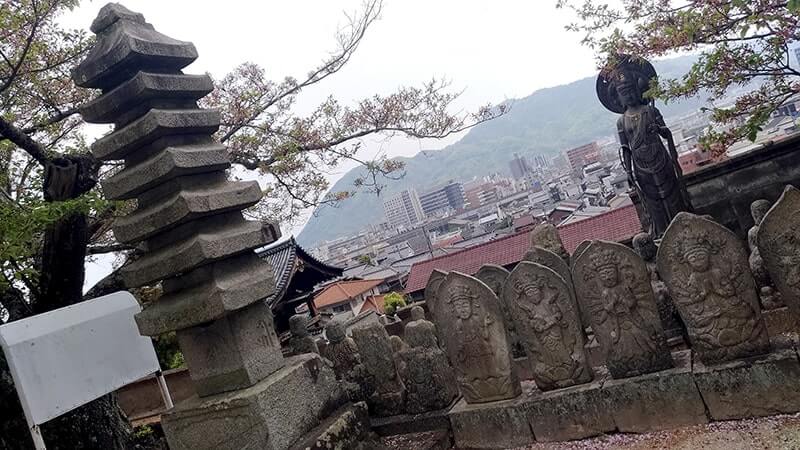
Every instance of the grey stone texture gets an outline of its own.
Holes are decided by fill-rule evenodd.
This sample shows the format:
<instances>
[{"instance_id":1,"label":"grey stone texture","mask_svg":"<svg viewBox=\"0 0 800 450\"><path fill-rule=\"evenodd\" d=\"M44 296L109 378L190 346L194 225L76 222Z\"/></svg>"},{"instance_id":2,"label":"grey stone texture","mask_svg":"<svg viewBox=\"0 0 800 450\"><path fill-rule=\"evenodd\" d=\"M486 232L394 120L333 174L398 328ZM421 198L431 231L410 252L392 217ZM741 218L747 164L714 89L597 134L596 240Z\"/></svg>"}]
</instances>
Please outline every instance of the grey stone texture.
<instances>
[{"instance_id":1,"label":"grey stone texture","mask_svg":"<svg viewBox=\"0 0 800 450\"><path fill-rule=\"evenodd\" d=\"M187 364L190 369L190 375L199 395L205 396L250 386L282 367L283 359L279 342L274 329L273 318L270 308L261 301L239 310L209 324L191 327L177 332L178 340Z\"/></svg>"},{"instance_id":2,"label":"grey stone texture","mask_svg":"<svg viewBox=\"0 0 800 450\"><path fill-rule=\"evenodd\" d=\"M152 108L171 109L178 107L196 107L196 101L213 91L213 83L209 75L181 75L162 73L152 73L140 72L132 78L116 87L108 93L89 102L80 108L80 114L88 121L95 123L115 123L120 126L125 124L124 118L134 118L142 115Z\"/></svg>"},{"instance_id":3,"label":"grey stone texture","mask_svg":"<svg viewBox=\"0 0 800 450\"><path fill-rule=\"evenodd\" d=\"M475 278L485 283L495 294L499 301L504 323L506 328L508 342L513 356L521 356L525 354L515 328L514 322L509 309L502 299L502 289L510 272L501 266L492 264L484 264L475 275Z\"/></svg>"},{"instance_id":4,"label":"grey stone texture","mask_svg":"<svg viewBox=\"0 0 800 450\"><path fill-rule=\"evenodd\" d=\"M372 387L368 381L368 374L361 360L356 343L352 338L346 336L344 326L340 322L332 321L325 326L325 333L329 343L319 348L321 355L332 363L334 373L351 399L355 401L365 400L372 391Z\"/></svg>"},{"instance_id":5,"label":"grey stone texture","mask_svg":"<svg viewBox=\"0 0 800 450\"><path fill-rule=\"evenodd\" d=\"M135 318L141 334L154 337L173 330L178 330L220 319L230 312L240 309L272 294L275 286L272 271L268 264L252 253L245 253L238 257L202 266L179 277L165 280L163 284L164 293L155 303L150 305L138 314Z\"/></svg>"},{"instance_id":6,"label":"grey stone texture","mask_svg":"<svg viewBox=\"0 0 800 450\"><path fill-rule=\"evenodd\" d=\"M284 367L249 388L207 397L194 397L180 404L162 416L162 424L171 450L235 450L288 449L305 434L320 424L323 419L346 403L346 397L338 387L334 374L325 362L316 354L304 354L287 359Z\"/></svg>"},{"instance_id":7,"label":"grey stone texture","mask_svg":"<svg viewBox=\"0 0 800 450\"><path fill-rule=\"evenodd\" d=\"M450 365L445 354L437 345L435 327L432 322L425 320L423 308L416 306L412 310L412 316L415 320L408 323L405 328L405 335L409 345L394 353L398 374L406 389L406 398L405 413L420 413L442 409L449 405L458 394L454 371Z\"/></svg>"},{"instance_id":8,"label":"grey stone texture","mask_svg":"<svg viewBox=\"0 0 800 450\"><path fill-rule=\"evenodd\" d=\"M437 410L418 413L409 413L386 417L370 417L370 424L373 431L382 436L416 433L435 430L445 430L449 433L451 426L448 415L451 407L455 405L456 400L444 408Z\"/></svg>"},{"instance_id":9,"label":"grey stone texture","mask_svg":"<svg viewBox=\"0 0 800 450\"><path fill-rule=\"evenodd\" d=\"M707 423L708 419L705 410L705 406L692 376L691 350L673 353L675 368L630 378L606 381L602 387L605 399L609 406L608 411L611 415L618 431L625 433L642 433Z\"/></svg>"},{"instance_id":10,"label":"grey stone texture","mask_svg":"<svg viewBox=\"0 0 800 450\"><path fill-rule=\"evenodd\" d=\"M747 241L750 252L749 263L751 271L755 280L762 306L765 310L770 309L774 309L783 306L781 298L780 292L776 290L768 270L765 264L758 245L758 235L761 222L772 205L768 200L762 199L758 199L751 203L751 215L755 224L748 230Z\"/></svg>"},{"instance_id":11,"label":"grey stone texture","mask_svg":"<svg viewBox=\"0 0 800 450\"><path fill-rule=\"evenodd\" d=\"M351 330L363 365L369 375L373 390L367 399L367 403L371 413L377 416L386 416L400 414L404 411L405 393L405 388L397 372L394 358L394 354L388 333L382 324L377 323Z\"/></svg>"},{"instance_id":12,"label":"grey stone texture","mask_svg":"<svg viewBox=\"0 0 800 450\"><path fill-rule=\"evenodd\" d=\"M540 264L551 269L557 273L566 283L570 293L578 308L583 329L588 329L591 325L591 321L587 312L583 311L582 306L578 300L575 292L573 279L569 263L554 252L538 246L534 246L523 256L523 261Z\"/></svg>"},{"instance_id":13,"label":"grey stone texture","mask_svg":"<svg viewBox=\"0 0 800 450\"><path fill-rule=\"evenodd\" d=\"M99 139L91 146L91 150L95 157L103 161L127 158L129 154L137 151L143 147L155 143L160 137L199 134L211 135L218 130L220 119L220 113L215 110L191 109L152 109L143 116L123 127Z\"/></svg>"},{"instance_id":14,"label":"grey stone texture","mask_svg":"<svg viewBox=\"0 0 800 450\"><path fill-rule=\"evenodd\" d=\"M547 222L543 222L536 226L530 233L530 248L537 247L537 246L550 251L561 257L566 264L569 264L570 260L570 256L564 246L557 229L554 225Z\"/></svg>"},{"instance_id":15,"label":"grey stone texture","mask_svg":"<svg viewBox=\"0 0 800 450\"><path fill-rule=\"evenodd\" d=\"M307 353L320 353L315 340L310 334L307 328L308 322L308 315L294 315L289 318L289 325L291 336L288 344L291 354L295 355Z\"/></svg>"},{"instance_id":16,"label":"grey stone texture","mask_svg":"<svg viewBox=\"0 0 800 450\"><path fill-rule=\"evenodd\" d=\"M520 383L512 367L511 357L502 314L497 297L488 286L476 278L456 272L450 272L439 285L435 298L436 302L429 306L449 359L456 372L460 392L467 403L480 403L513 398L521 394Z\"/></svg>"},{"instance_id":17,"label":"grey stone texture","mask_svg":"<svg viewBox=\"0 0 800 450\"><path fill-rule=\"evenodd\" d=\"M238 212L231 216L225 215L210 218L205 224L205 228L174 244L155 249L119 270L127 286L140 286L147 285L170 276L190 271L205 264L232 257L272 242L273 237L262 223L245 221Z\"/></svg>"},{"instance_id":18,"label":"grey stone texture","mask_svg":"<svg viewBox=\"0 0 800 450\"><path fill-rule=\"evenodd\" d=\"M583 252L574 265L575 288L583 308L590 315L592 330L602 349L606 365L614 378L623 378L663 370L673 366L650 282L650 276L642 259L631 249L621 244L603 241L594 241Z\"/></svg>"},{"instance_id":19,"label":"grey stone texture","mask_svg":"<svg viewBox=\"0 0 800 450\"><path fill-rule=\"evenodd\" d=\"M741 242L730 230L710 220L684 212L678 214L667 229L658 251L658 270L669 290L682 319L686 325L692 348L703 363L712 364L769 352L769 338L762 318L754 280L749 270L747 255Z\"/></svg>"},{"instance_id":20,"label":"grey stone texture","mask_svg":"<svg viewBox=\"0 0 800 450\"><path fill-rule=\"evenodd\" d=\"M526 396L522 395L512 399L487 403L471 404L462 399L450 410L449 415L455 443L455 448L474 449L492 449L520 447L534 442L534 438L528 418Z\"/></svg>"},{"instance_id":21,"label":"grey stone texture","mask_svg":"<svg viewBox=\"0 0 800 450\"><path fill-rule=\"evenodd\" d=\"M370 428L367 405L362 402L354 404L348 404L333 413L326 420L305 436L300 441L293 444L291 448L297 450L318 450L341 449L364 450L379 450L385 448L380 442L379 438Z\"/></svg>"},{"instance_id":22,"label":"grey stone texture","mask_svg":"<svg viewBox=\"0 0 800 450\"><path fill-rule=\"evenodd\" d=\"M232 182L224 181L216 185L197 186L179 191L168 198L157 204L140 208L128 215L117 220L114 225L114 234L118 241L124 243L136 243L184 223L206 216L218 214L233 210L238 211L256 204L261 199L262 193L257 181L239 182Z\"/></svg>"},{"instance_id":23,"label":"grey stone texture","mask_svg":"<svg viewBox=\"0 0 800 450\"><path fill-rule=\"evenodd\" d=\"M146 22L141 14L132 12L123 6L115 3L110 3L102 7L90 30L97 35L97 42L84 60L72 73L73 82L82 87L107 90L134 76L140 71L157 71L161 72L178 71L193 62L198 56L194 44L173 39L158 32Z\"/></svg>"},{"instance_id":24,"label":"grey stone texture","mask_svg":"<svg viewBox=\"0 0 800 450\"><path fill-rule=\"evenodd\" d=\"M131 199L157 186L179 177L220 171L230 167L227 148L220 144L210 142L201 144L167 147L162 151L124 171L118 173L102 182L104 193L108 198L118 200Z\"/></svg>"},{"instance_id":25,"label":"grey stone texture","mask_svg":"<svg viewBox=\"0 0 800 450\"><path fill-rule=\"evenodd\" d=\"M714 365L706 365L699 361L694 361L694 377L712 420L729 420L786 413L794 413L800 411L800 365L795 349L785 349L762 355Z\"/></svg>"},{"instance_id":26,"label":"grey stone texture","mask_svg":"<svg viewBox=\"0 0 800 450\"><path fill-rule=\"evenodd\" d=\"M591 383L579 385L553 391L539 393L531 396L527 405L530 423L534 435L539 442L549 442L581 439L615 431L615 425L612 414L609 414L607 403L601 388L602 382L596 381Z\"/></svg>"},{"instance_id":27,"label":"grey stone texture","mask_svg":"<svg viewBox=\"0 0 800 450\"><path fill-rule=\"evenodd\" d=\"M540 264L523 261L516 266L507 280L503 290L504 302L508 305L527 355L537 386L543 390L550 390L588 382L593 378L584 350L583 332L577 306L564 280L554 271Z\"/></svg>"},{"instance_id":28,"label":"grey stone texture","mask_svg":"<svg viewBox=\"0 0 800 450\"><path fill-rule=\"evenodd\" d=\"M781 295L781 299L795 316L796 322L800 316L800 218L797 213L800 208L800 190L790 185L785 188L779 199L766 214L761 222L757 234L757 242L763 262L771 278Z\"/></svg>"},{"instance_id":29,"label":"grey stone texture","mask_svg":"<svg viewBox=\"0 0 800 450\"><path fill-rule=\"evenodd\" d=\"M646 267L650 276L650 282L658 309L663 329L668 336L677 336L683 334L684 330L684 326L680 318L677 310L673 302L668 289L658 273L656 257L658 248L652 237L649 233L642 232L634 236L632 243L634 249L644 261Z\"/></svg>"}]
</instances>

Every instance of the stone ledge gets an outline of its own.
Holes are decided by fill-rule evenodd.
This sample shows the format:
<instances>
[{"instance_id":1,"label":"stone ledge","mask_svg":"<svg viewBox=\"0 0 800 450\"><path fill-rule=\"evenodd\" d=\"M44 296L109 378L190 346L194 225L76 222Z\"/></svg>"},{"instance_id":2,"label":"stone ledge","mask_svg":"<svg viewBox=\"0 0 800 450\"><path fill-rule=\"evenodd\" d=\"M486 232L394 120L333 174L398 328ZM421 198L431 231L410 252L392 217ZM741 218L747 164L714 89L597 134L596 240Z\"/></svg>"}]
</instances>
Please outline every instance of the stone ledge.
<instances>
[{"instance_id":1,"label":"stone ledge","mask_svg":"<svg viewBox=\"0 0 800 450\"><path fill-rule=\"evenodd\" d=\"M162 423L171 450L258 450L268 448L276 450L288 449L293 443L322 422L325 417L347 402L339 387L332 370L317 354L305 354L287 359L284 367L253 386L237 391L202 398L193 397L162 415Z\"/></svg>"},{"instance_id":2,"label":"stone ledge","mask_svg":"<svg viewBox=\"0 0 800 450\"><path fill-rule=\"evenodd\" d=\"M348 404L336 411L318 426L308 433L298 442L290 447L294 450L317 450L363 448L379 448L378 436L370 431L367 405L363 402Z\"/></svg>"},{"instance_id":3,"label":"stone ledge","mask_svg":"<svg viewBox=\"0 0 800 450\"><path fill-rule=\"evenodd\" d=\"M584 384L533 395L528 402L529 418L533 434L538 442L548 442L581 439L614 431L616 427L602 391L603 381L599 380Z\"/></svg>"},{"instance_id":4,"label":"stone ledge","mask_svg":"<svg viewBox=\"0 0 800 450\"><path fill-rule=\"evenodd\" d=\"M475 404L467 404L463 399L459 400L449 413L456 448L491 449L523 446L534 442L534 436L528 420L527 407L528 397L524 392L515 399Z\"/></svg>"},{"instance_id":5,"label":"stone ledge","mask_svg":"<svg viewBox=\"0 0 800 450\"><path fill-rule=\"evenodd\" d=\"M370 423L373 430L381 436L386 436L422 432L436 430L445 430L450 431L451 426L448 416L448 412L459 402L460 397L444 409L417 414L407 414L385 417L375 417L370 419Z\"/></svg>"},{"instance_id":6,"label":"stone ledge","mask_svg":"<svg viewBox=\"0 0 800 450\"><path fill-rule=\"evenodd\" d=\"M635 377L605 381L602 387L603 395L618 431L640 433L707 423L708 419L705 412L705 406L692 376L691 351L673 352L674 368Z\"/></svg>"},{"instance_id":7,"label":"stone ledge","mask_svg":"<svg viewBox=\"0 0 800 450\"><path fill-rule=\"evenodd\" d=\"M712 420L728 420L795 412L800 411L800 362L794 350L785 349L762 355L711 366L705 366L696 359L693 371L695 380Z\"/></svg>"}]
</instances>

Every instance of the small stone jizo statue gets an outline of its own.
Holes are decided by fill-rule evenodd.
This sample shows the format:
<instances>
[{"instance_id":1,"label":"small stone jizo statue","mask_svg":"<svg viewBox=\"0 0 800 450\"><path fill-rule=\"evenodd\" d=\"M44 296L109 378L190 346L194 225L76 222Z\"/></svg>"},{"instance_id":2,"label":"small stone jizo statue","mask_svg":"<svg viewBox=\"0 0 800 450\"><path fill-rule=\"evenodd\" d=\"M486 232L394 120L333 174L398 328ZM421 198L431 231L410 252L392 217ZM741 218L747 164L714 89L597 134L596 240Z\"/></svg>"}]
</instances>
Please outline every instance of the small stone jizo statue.
<instances>
[{"instance_id":1,"label":"small stone jizo statue","mask_svg":"<svg viewBox=\"0 0 800 450\"><path fill-rule=\"evenodd\" d=\"M424 310L418 306L414 306L411 311L412 321L406 325L404 333L407 343L396 355L398 372L407 390L406 407L406 412L413 414L442 409L448 406L458 394L455 376L444 352L438 347L435 328L433 323L425 319Z\"/></svg>"},{"instance_id":2,"label":"small stone jizo statue","mask_svg":"<svg viewBox=\"0 0 800 450\"><path fill-rule=\"evenodd\" d=\"M295 355L307 353L319 353L319 350L315 341L310 335L307 328L308 318L306 315L294 315L289 318L289 326L291 334L291 337L289 341L290 354Z\"/></svg>"}]
</instances>

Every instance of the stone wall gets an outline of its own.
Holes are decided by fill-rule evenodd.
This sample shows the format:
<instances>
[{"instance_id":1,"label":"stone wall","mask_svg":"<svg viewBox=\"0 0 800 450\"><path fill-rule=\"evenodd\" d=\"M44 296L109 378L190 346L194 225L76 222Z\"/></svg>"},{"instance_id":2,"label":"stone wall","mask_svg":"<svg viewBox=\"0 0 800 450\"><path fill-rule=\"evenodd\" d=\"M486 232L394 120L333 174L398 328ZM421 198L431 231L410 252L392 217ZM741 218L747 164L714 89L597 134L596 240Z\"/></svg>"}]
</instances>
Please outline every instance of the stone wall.
<instances>
[{"instance_id":1,"label":"stone wall","mask_svg":"<svg viewBox=\"0 0 800 450\"><path fill-rule=\"evenodd\" d=\"M773 202L779 197L787 184L800 185L800 143L799 136L768 145L761 149L749 152L687 175L685 179L696 213L701 214L708 214L743 238L753 223L750 213L750 204L755 200L763 198Z\"/></svg>"}]
</instances>

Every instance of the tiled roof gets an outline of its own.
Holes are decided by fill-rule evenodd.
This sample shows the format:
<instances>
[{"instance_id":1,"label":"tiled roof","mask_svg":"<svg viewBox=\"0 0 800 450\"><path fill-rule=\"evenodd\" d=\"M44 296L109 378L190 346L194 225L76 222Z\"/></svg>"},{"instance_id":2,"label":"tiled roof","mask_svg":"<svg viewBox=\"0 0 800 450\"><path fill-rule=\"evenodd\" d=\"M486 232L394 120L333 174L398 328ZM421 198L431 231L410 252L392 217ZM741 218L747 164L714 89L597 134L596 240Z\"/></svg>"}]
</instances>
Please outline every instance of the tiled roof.
<instances>
[{"instance_id":1,"label":"tiled roof","mask_svg":"<svg viewBox=\"0 0 800 450\"><path fill-rule=\"evenodd\" d=\"M384 307L385 295L380 294L378 295L373 295L368 297L363 305L361 310L362 312L372 310L382 315L385 314Z\"/></svg>"},{"instance_id":2,"label":"tiled roof","mask_svg":"<svg viewBox=\"0 0 800 450\"><path fill-rule=\"evenodd\" d=\"M343 269L327 265L316 259L299 246L292 235L289 239L278 243L274 243L269 246L257 251L257 255L268 262L272 269L276 284L274 293L265 300L270 307L274 307L277 301L283 297L294 273L295 268L298 256L307 263L312 265L322 272L329 274L332 279L342 275Z\"/></svg>"},{"instance_id":3,"label":"tiled roof","mask_svg":"<svg viewBox=\"0 0 800 450\"><path fill-rule=\"evenodd\" d=\"M317 308L321 308L345 302L369 290L382 283L384 279L372 279L368 280L359 280L341 281L333 283L327 286L319 293L314 298L314 303Z\"/></svg>"},{"instance_id":4,"label":"tiled roof","mask_svg":"<svg viewBox=\"0 0 800 450\"><path fill-rule=\"evenodd\" d=\"M529 238L527 230L478 245L466 249L414 264L411 268L405 290L408 294L424 289L430 275L434 269L446 271L457 271L468 274L475 274L483 264L494 264L505 266L519 262L529 248ZM581 241L597 239L613 241L623 241L631 238L642 229L634 205L628 205L599 215L558 227L559 234L567 251L572 253Z\"/></svg>"}]
</instances>

